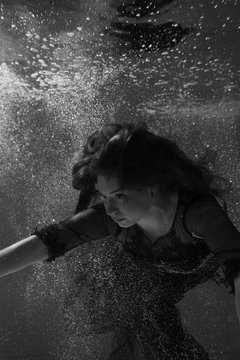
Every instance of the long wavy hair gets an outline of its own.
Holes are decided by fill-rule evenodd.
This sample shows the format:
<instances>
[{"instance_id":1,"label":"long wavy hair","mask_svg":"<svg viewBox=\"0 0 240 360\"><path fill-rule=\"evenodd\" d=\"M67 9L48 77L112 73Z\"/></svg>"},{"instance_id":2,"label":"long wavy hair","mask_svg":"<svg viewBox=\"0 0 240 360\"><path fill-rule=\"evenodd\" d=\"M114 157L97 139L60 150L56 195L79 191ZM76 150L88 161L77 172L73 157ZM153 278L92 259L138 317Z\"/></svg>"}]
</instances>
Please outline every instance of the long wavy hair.
<instances>
[{"instance_id":1,"label":"long wavy hair","mask_svg":"<svg viewBox=\"0 0 240 360\"><path fill-rule=\"evenodd\" d=\"M146 123L130 124L109 123L102 126L100 130L95 132L89 136L84 146L80 160L73 167L72 175L73 177L72 184L75 189L80 190L76 213L94 204L98 199L98 194L95 189L95 185L98 175L113 176L117 177L122 188L127 187L158 185L159 191L163 193L169 193L178 192L190 198L198 195L210 193L220 198L229 191L231 185L229 181L223 177L216 174L208 167L208 154L198 159L191 160L179 147L176 142L164 137L160 136L149 131Z\"/></svg>"}]
</instances>

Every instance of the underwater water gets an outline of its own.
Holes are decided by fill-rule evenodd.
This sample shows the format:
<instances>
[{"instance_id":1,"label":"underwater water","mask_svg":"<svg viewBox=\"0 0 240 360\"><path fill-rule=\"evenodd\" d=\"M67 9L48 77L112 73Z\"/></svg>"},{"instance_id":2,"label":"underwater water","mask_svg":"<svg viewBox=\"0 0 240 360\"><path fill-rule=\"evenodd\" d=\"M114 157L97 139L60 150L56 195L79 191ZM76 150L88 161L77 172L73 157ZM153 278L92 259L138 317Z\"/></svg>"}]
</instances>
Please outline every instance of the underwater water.
<instances>
[{"instance_id":1,"label":"underwater water","mask_svg":"<svg viewBox=\"0 0 240 360\"><path fill-rule=\"evenodd\" d=\"M35 227L59 221L73 214L78 195L71 187L71 170L86 136L106 121L134 121L145 120L151 129L173 138L192 157L203 154L209 148L216 156L216 169L232 181L233 189L228 201L230 217L238 229L240 228L239 164L240 148L240 84L239 80L240 70L240 7L238 1L201 0L193 2L188 0L176 1L152 1L160 6L152 11L131 5L134 1L124 1L129 6L119 7L121 1L99 0L37 1L1 1L0 8L0 154L1 164L0 173L1 211L0 248L4 247L29 235ZM0 360L87 360L106 359L108 346L105 339L99 336L97 356L91 349L97 347L91 338L80 339L66 329L65 320L71 323L73 329L80 325L70 312L64 312L70 299L72 281L68 274L69 266L68 257L57 260L54 264L41 264L1 279L0 316ZM235 360L240 358L239 327L235 312L233 295L229 295L226 289L208 281L188 293L179 305L184 322L194 336L209 353L211 360ZM152 27L142 28L140 24L150 24L157 26L161 34L164 24L174 23L182 26L179 37L173 35L170 42L156 32L150 36L158 41L147 41ZM92 260L97 259L93 244L92 251L82 248L78 277L85 265L90 269ZM84 309L79 301L77 310L84 316ZM128 24L137 24L142 31L138 32ZM90 260L83 260L85 252L91 254Z\"/></svg>"}]
</instances>

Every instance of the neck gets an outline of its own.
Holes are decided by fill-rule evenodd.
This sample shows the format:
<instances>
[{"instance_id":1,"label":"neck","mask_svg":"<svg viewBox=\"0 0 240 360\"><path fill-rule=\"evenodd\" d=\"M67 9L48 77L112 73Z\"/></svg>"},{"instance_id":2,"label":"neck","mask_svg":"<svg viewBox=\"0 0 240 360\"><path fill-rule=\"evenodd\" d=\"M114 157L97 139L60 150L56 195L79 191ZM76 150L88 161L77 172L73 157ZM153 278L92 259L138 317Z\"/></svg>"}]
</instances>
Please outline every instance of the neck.
<instances>
[{"instance_id":1,"label":"neck","mask_svg":"<svg viewBox=\"0 0 240 360\"><path fill-rule=\"evenodd\" d=\"M165 202L161 197L161 201L156 199L156 201L153 205L151 210L146 218L142 219L138 224L139 226L153 243L158 237L166 235L170 230L173 224L174 219L176 211L178 200L178 195L177 193L166 198L165 196Z\"/></svg>"}]
</instances>

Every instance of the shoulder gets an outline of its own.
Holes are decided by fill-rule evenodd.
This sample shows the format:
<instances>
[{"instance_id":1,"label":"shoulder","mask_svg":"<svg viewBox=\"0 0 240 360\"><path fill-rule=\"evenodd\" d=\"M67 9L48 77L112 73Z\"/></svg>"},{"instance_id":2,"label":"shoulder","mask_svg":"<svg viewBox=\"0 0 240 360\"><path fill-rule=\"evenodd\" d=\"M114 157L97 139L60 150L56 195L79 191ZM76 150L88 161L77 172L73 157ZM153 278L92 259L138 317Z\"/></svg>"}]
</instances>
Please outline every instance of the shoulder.
<instances>
[{"instance_id":1,"label":"shoulder","mask_svg":"<svg viewBox=\"0 0 240 360\"><path fill-rule=\"evenodd\" d=\"M191 200L186 206L186 211L189 213L197 212L199 213L203 211L205 212L205 210L209 208L214 209L222 209L220 203L220 202L215 196L210 193L206 194L203 194L195 197L191 199Z\"/></svg>"},{"instance_id":2,"label":"shoulder","mask_svg":"<svg viewBox=\"0 0 240 360\"><path fill-rule=\"evenodd\" d=\"M194 231L198 233L202 233L202 231L206 224L212 221L215 221L216 217L218 218L222 216L226 216L219 202L216 197L209 193L210 194L205 194L197 196L190 201L186 206L184 214L184 222L186 226L190 231Z\"/></svg>"}]
</instances>

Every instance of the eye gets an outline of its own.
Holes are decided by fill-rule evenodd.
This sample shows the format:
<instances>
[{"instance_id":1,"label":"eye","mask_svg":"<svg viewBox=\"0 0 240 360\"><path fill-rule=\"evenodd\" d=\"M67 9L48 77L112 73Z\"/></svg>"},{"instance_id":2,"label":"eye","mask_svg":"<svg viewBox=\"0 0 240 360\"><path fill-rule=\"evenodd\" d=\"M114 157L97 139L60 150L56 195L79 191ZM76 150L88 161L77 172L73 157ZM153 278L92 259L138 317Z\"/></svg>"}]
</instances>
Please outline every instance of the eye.
<instances>
[{"instance_id":1,"label":"eye","mask_svg":"<svg viewBox=\"0 0 240 360\"><path fill-rule=\"evenodd\" d=\"M100 199L105 200L106 198L106 196L99 192L97 192L98 196Z\"/></svg>"},{"instance_id":2,"label":"eye","mask_svg":"<svg viewBox=\"0 0 240 360\"><path fill-rule=\"evenodd\" d=\"M125 195L121 193L117 193L119 194L115 194L114 197L116 200L122 200L123 199Z\"/></svg>"}]
</instances>

